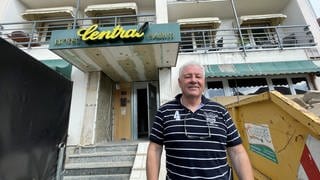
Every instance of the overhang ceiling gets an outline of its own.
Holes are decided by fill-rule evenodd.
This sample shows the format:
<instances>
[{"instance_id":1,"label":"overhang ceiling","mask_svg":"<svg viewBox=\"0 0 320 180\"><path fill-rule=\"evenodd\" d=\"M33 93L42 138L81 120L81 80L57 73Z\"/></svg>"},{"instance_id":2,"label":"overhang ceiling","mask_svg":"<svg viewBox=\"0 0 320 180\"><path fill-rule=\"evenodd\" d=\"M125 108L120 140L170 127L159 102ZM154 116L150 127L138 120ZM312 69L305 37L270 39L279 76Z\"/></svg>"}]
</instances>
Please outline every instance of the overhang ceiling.
<instances>
[{"instance_id":1,"label":"overhang ceiling","mask_svg":"<svg viewBox=\"0 0 320 180\"><path fill-rule=\"evenodd\" d=\"M99 47L71 49L57 49L52 51L60 56L64 59L77 67L81 70L85 72L102 71L113 80L117 82L148 81L149 80L158 80L158 68L171 67L176 65L178 50L178 43L166 43L164 44L152 44L128 46Z\"/></svg>"}]
</instances>

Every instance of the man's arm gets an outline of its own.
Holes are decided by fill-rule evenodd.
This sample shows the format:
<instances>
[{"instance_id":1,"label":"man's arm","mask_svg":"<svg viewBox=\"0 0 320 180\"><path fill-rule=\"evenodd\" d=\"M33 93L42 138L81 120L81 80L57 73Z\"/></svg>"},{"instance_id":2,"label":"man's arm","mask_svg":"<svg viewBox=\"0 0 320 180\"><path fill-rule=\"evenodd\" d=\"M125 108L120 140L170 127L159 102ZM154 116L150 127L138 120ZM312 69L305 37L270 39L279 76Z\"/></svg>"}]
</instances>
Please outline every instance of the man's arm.
<instances>
[{"instance_id":1,"label":"man's arm","mask_svg":"<svg viewBox=\"0 0 320 180\"><path fill-rule=\"evenodd\" d=\"M241 144L231 147L228 148L229 157L231 158L232 166L235 170L237 175L240 180L253 180L253 172L251 164L247 153L245 149L242 144Z\"/></svg>"},{"instance_id":2,"label":"man's arm","mask_svg":"<svg viewBox=\"0 0 320 180\"><path fill-rule=\"evenodd\" d=\"M159 176L160 167L162 150L162 146L157 144L153 142L150 142L149 145L147 155L146 170L147 176L147 180L158 180Z\"/></svg>"}]
</instances>

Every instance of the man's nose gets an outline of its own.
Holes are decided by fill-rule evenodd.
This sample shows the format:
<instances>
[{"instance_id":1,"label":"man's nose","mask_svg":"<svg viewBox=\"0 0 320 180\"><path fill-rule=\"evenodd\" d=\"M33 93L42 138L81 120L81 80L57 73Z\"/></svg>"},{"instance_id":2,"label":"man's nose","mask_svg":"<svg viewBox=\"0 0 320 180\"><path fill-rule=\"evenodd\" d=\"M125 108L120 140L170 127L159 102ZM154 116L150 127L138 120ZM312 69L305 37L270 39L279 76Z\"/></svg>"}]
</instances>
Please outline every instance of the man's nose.
<instances>
[{"instance_id":1,"label":"man's nose","mask_svg":"<svg viewBox=\"0 0 320 180\"><path fill-rule=\"evenodd\" d=\"M197 76L192 76L191 78L191 82L197 82L199 80L195 77Z\"/></svg>"}]
</instances>

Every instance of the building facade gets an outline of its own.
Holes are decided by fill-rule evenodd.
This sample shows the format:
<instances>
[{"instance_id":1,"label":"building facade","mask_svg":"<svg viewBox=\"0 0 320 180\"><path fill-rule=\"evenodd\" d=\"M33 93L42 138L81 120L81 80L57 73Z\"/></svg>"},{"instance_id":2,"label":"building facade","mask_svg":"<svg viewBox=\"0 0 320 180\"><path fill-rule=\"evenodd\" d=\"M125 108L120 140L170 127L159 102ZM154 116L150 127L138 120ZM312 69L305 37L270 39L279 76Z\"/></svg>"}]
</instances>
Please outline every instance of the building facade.
<instances>
[{"instance_id":1,"label":"building facade","mask_svg":"<svg viewBox=\"0 0 320 180\"><path fill-rule=\"evenodd\" d=\"M271 90L276 90L286 95L298 95L310 90L318 90L320 86L319 76L320 68L320 31L317 20L308 0L272 0L266 1L258 0L244 0L240 1L226 0L134 0L127 2L116 0L102 1L73 0L57 1L15 0L3 0L0 4L0 36L10 42L16 45L24 51L73 81L73 90L70 114L68 145L86 145L112 141L144 139L148 137L153 120L154 111L160 105L172 99L179 91L177 80L179 67L186 62L197 61L206 67L206 88L204 95L224 104L248 95L252 95Z\"/></svg>"}]
</instances>

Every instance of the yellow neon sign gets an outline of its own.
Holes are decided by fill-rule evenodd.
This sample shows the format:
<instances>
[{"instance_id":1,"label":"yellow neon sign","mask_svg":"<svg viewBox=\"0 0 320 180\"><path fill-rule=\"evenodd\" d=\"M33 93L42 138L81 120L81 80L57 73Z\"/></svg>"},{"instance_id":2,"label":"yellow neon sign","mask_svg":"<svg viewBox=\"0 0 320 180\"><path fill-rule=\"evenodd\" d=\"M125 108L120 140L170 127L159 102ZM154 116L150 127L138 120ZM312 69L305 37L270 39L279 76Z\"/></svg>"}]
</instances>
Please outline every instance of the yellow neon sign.
<instances>
[{"instance_id":1,"label":"yellow neon sign","mask_svg":"<svg viewBox=\"0 0 320 180\"><path fill-rule=\"evenodd\" d=\"M78 37L79 35L83 41L94 40L112 40L117 38L124 39L136 39L140 38L144 36L144 32L141 32L136 29L130 29L126 30L122 27L119 25L116 26L112 29L114 30L102 31L98 31L98 25L96 24L93 25L87 28L83 28L78 30L77 33Z\"/></svg>"}]
</instances>

